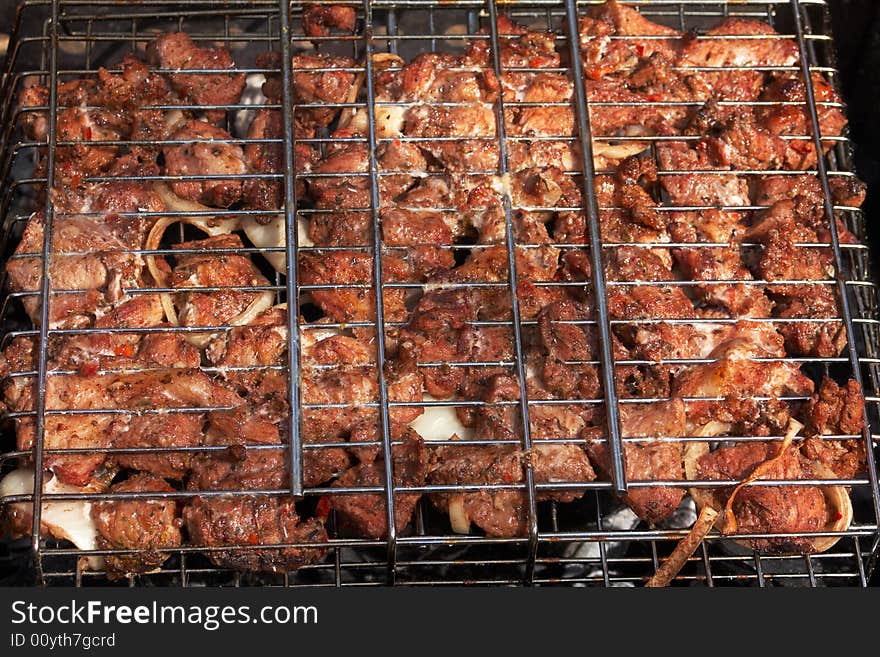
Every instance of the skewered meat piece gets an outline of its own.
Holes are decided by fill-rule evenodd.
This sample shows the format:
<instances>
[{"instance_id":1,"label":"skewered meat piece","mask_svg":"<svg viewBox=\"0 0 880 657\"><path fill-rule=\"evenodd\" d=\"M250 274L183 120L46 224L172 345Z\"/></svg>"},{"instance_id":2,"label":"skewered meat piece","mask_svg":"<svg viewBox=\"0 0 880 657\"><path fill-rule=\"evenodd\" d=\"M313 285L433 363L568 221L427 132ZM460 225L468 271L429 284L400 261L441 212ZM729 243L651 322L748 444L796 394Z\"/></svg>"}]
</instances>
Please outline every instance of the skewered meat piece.
<instances>
[{"instance_id":1,"label":"skewered meat piece","mask_svg":"<svg viewBox=\"0 0 880 657\"><path fill-rule=\"evenodd\" d=\"M231 234L176 244L172 248L196 252L179 254L170 278L171 287L182 290L176 297L181 326L205 327L244 323L271 304L271 292L258 290L250 291L237 288L268 286L268 282L248 257L218 250L235 250L245 248L237 235ZM208 291L185 292L186 288L212 288ZM202 342L207 341L202 335L192 337Z\"/></svg>"},{"instance_id":2,"label":"skewered meat piece","mask_svg":"<svg viewBox=\"0 0 880 657\"><path fill-rule=\"evenodd\" d=\"M627 73L636 67L640 59L650 57L655 53L660 53L670 60L674 60L681 46L681 32L655 23L643 17L636 9L620 4L614 0L610 0L590 10L589 16L581 17L579 25L579 37L586 76L594 80L610 75ZM643 38L639 37L660 37L656 38Z\"/></svg>"},{"instance_id":3,"label":"skewered meat piece","mask_svg":"<svg viewBox=\"0 0 880 657\"><path fill-rule=\"evenodd\" d=\"M832 505L827 488L813 485L750 485L739 490L732 507L737 526L737 533L747 534L776 533L790 533L796 536L772 536L749 539L748 544L759 552L781 553L794 552L807 553L815 551L810 537L796 534L821 531L833 523L839 511ZM703 455L696 460L696 477L702 480L742 480L751 474L756 467L779 455L780 444L768 442L748 442L719 448ZM788 449L762 473L761 479L770 480L778 479L791 480L824 478L816 463L806 458L796 449ZM715 508L723 508L733 489L705 489L714 501Z\"/></svg>"},{"instance_id":4,"label":"skewered meat piece","mask_svg":"<svg viewBox=\"0 0 880 657\"><path fill-rule=\"evenodd\" d=\"M181 521L178 516L176 499L156 500L137 498L129 500L109 500L95 502L91 511L98 533L98 548L104 550L132 550L133 552L106 556L106 567L111 578L150 571L162 565L170 554L159 550L181 546ZM110 488L109 492L114 494L133 493L169 493L175 491L163 479L147 474L136 474Z\"/></svg>"},{"instance_id":5,"label":"skewered meat piece","mask_svg":"<svg viewBox=\"0 0 880 657\"><path fill-rule=\"evenodd\" d=\"M731 101L756 101L760 95L767 75L760 67L783 67L796 65L798 60L798 47L792 40L783 38L765 22L749 19L730 17L706 32L705 36L686 39L676 61L677 66L693 68L693 74L699 76L711 91L712 97ZM711 70L729 67L733 70Z\"/></svg>"},{"instance_id":6,"label":"skewered meat piece","mask_svg":"<svg viewBox=\"0 0 880 657\"><path fill-rule=\"evenodd\" d=\"M174 89L191 103L195 105L230 105L238 102L246 83L244 73L228 73L220 72L236 68L229 51L224 47L216 48L201 48L185 32L162 34L147 45L147 59L153 64L171 72L169 78ZM215 123L220 121L225 115L225 109L207 109L204 113L208 120ZM197 72L174 72L172 71L192 70Z\"/></svg>"},{"instance_id":7,"label":"skewered meat piece","mask_svg":"<svg viewBox=\"0 0 880 657\"><path fill-rule=\"evenodd\" d=\"M302 543L314 546L327 542L327 532L318 519L301 520L295 508L294 500L288 496L248 495L247 490L279 489L287 485L284 453L275 449L240 448L228 449L225 455L207 456L196 468L187 488L195 493L192 502L183 509L183 518L191 540L196 545L210 547L233 545L260 547L256 549L221 550L209 552L209 556L214 563L222 567L261 571L286 572L323 559L326 551L319 547L271 547L292 543ZM219 491L230 490L229 496L199 496L197 491Z\"/></svg>"},{"instance_id":8,"label":"skewered meat piece","mask_svg":"<svg viewBox=\"0 0 880 657\"><path fill-rule=\"evenodd\" d=\"M686 435L685 418L685 404L679 399L673 399L667 402L657 402L649 404L624 404L620 406L621 429L624 438L645 437L653 440L624 443L625 474L628 482L673 481L684 479L682 459L682 443L671 440ZM659 522L669 517L678 506L684 496L684 489L671 486L649 486L630 489L623 499L639 517L652 524ZM596 435L596 427L585 430L585 437L589 440L587 450L593 462L607 476L611 469L611 451L606 441L590 440Z\"/></svg>"},{"instance_id":9,"label":"skewered meat piece","mask_svg":"<svg viewBox=\"0 0 880 657\"><path fill-rule=\"evenodd\" d=\"M818 392L813 395L804 412L805 421L808 437L800 448L807 458L823 464L840 479L851 478L864 471L866 457L864 441L860 439L836 440L822 437L828 435L860 434L864 427L864 397L856 380L849 380L845 386L840 386L834 381L827 377L822 380Z\"/></svg>"},{"instance_id":10,"label":"skewered meat piece","mask_svg":"<svg viewBox=\"0 0 880 657\"><path fill-rule=\"evenodd\" d=\"M788 136L813 137L813 127L806 106L806 91L804 81L799 73L781 73L774 76L761 95L760 100L766 102L791 103L756 107L755 112L758 119L772 134ZM821 137L828 138L840 136L848 121L842 110L842 101L834 89L820 73L811 73ZM816 148L811 138L786 140L785 164L788 169L807 169L816 165ZM822 141L825 153L835 145L834 140Z\"/></svg>"},{"instance_id":11,"label":"skewered meat piece","mask_svg":"<svg viewBox=\"0 0 880 657\"><path fill-rule=\"evenodd\" d=\"M453 529L460 533L467 533L472 522L489 536L508 537L525 535L527 531L528 513L528 497L522 489L502 488L497 490L487 489L447 494L431 494L431 501L441 511L449 514ZM430 473L428 480L429 485L509 485L522 482L522 454L517 448L506 446L489 447L467 446L444 447L437 450L438 467Z\"/></svg>"},{"instance_id":12,"label":"skewered meat piece","mask_svg":"<svg viewBox=\"0 0 880 657\"><path fill-rule=\"evenodd\" d=\"M332 27L347 32L353 31L356 23L356 13L354 7L342 5L310 5L303 8L302 23L305 34L314 37L325 37L330 35Z\"/></svg>"},{"instance_id":13,"label":"skewered meat piece","mask_svg":"<svg viewBox=\"0 0 880 657\"><path fill-rule=\"evenodd\" d=\"M171 139L187 142L179 145L167 145L163 148L166 174L180 177L217 176L223 175L238 176L246 173L245 156L240 145L223 142L233 138L224 130L204 121L190 120L173 133ZM241 178L213 179L172 181L171 188L179 197L212 206L226 208L241 199L243 182Z\"/></svg>"},{"instance_id":14,"label":"skewered meat piece","mask_svg":"<svg viewBox=\"0 0 880 657\"><path fill-rule=\"evenodd\" d=\"M123 289L138 286L143 266L142 257L125 250L139 249L143 243L145 228L141 220L115 215L95 216L55 214L53 222L50 250L49 274L53 290L76 290L71 294L56 294L49 298L49 324L51 328L68 328L89 325L93 316L106 313L119 301L124 300ZM14 291L34 293L23 298L24 306L35 325L40 324L40 301L38 293L41 289L45 215L37 213L30 218L15 253L6 266L10 286Z\"/></svg>"},{"instance_id":15,"label":"skewered meat piece","mask_svg":"<svg viewBox=\"0 0 880 657\"><path fill-rule=\"evenodd\" d=\"M760 274L769 282L786 281L826 281L834 278L834 269L829 249L816 247L796 247L791 237L772 231L763 251L759 265ZM833 285L790 282L768 286L768 293L776 303L775 316L785 319L832 319L840 317ZM786 346L790 353L826 357L835 357L840 353L846 341L846 334L842 322L838 321L806 322L797 321L780 325L780 332L786 337Z\"/></svg>"},{"instance_id":16,"label":"skewered meat piece","mask_svg":"<svg viewBox=\"0 0 880 657\"><path fill-rule=\"evenodd\" d=\"M388 523L385 493L374 494L361 493L357 494L332 494L330 504L339 515L341 527L357 536L378 539L386 537L388 532ZM394 486L423 486L429 470L427 451L421 438L411 429L407 429L403 437L403 444L392 446L392 477ZM334 488L385 486L385 465L383 459L353 466L333 483ZM398 534L404 531L412 518L416 505L421 497L421 493L394 493L395 528Z\"/></svg>"}]
</instances>

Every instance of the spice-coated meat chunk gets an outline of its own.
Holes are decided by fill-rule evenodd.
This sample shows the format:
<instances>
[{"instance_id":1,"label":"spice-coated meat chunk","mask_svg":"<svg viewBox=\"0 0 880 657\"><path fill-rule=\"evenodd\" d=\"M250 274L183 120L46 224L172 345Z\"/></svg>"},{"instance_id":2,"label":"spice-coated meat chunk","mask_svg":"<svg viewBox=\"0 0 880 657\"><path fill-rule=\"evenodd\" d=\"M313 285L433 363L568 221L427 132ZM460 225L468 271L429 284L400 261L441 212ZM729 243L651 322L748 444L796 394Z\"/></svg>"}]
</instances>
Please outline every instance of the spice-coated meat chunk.
<instances>
[{"instance_id":1,"label":"spice-coated meat chunk","mask_svg":"<svg viewBox=\"0 0 880 657\"><path fill-rule=\"evenodd\" d=\"M373 538L384 538L389 530L386 504L387 493L361 493L357 494L332 494L331 505L338 513L342 527L358 536ZM424 486L429 467L429 457L421 438L410 429L404 435L403 444L392 446L392 480L394 486ZM385 483L385 460L375 460L354 466L335 481L333 486L342 489L349 487L383 487ZM421 493L395 493L394 498L394 509L395 527L398 534L406 529L413 515L417 502L421 497Z\"/></svg>"},{"instance_id":2,"label":"spice-coated meat chunk","mask_svg":"<svg viewBox=\"0 0 880 657\"><path fill-rule=\"evenodd\" d=\"M135 498L127 500L105 500L94 503L91 512L98 533L97 544L100 549L111 550L131 550L131 552L106 556L106 566L111 576L121 577L133 573L144 573L161 566L170 555L170 551L159 551L180 546L182 541L180 529L183 522L179 519L176 499L152 499ZM162 479L148 474L137 474L111 487L109 492L114 494L135 493L169 493L175 491Z\"/></svg>"},{"instance_id":3,"label":"spice-coated meat chunk","mask_svg":"<svg viewBox=\"0 0 880 657\"><path fill-rule=\"evenodd\" d=\"M236 67L229 52L225 47L215 48L204 48L197 45L190 36L182 32L162 34L147 45L147 57L150 62L170 72L170 81L175 90L192 104L204 106L227 105L237 103L245 86L245 73L225 72ZM209 109L204 113L213 122L219 121L225 114L224 109ZM190 70L194 72L173 72Z\"/></svg>"},{"instance_id":4,"label":"spice-coated meat chunk","mask_svg":"<svg viewBox=\"0 0 880 657\"><path fill-rule=\"evenodd\" d=\"M247 172L244 153L240 145L228 142L233 139L226 131L203 121L189 120L172 134L172 139L187 142L179 145L166 145L163 149L166 173L175 176L187 177L231 175L240 176ZM202 203L206 205L225 208L241 199L243 182L241 177L227 178L192 179L171 182L171 189L182 198Z\"/></svg>"}]
</instances>

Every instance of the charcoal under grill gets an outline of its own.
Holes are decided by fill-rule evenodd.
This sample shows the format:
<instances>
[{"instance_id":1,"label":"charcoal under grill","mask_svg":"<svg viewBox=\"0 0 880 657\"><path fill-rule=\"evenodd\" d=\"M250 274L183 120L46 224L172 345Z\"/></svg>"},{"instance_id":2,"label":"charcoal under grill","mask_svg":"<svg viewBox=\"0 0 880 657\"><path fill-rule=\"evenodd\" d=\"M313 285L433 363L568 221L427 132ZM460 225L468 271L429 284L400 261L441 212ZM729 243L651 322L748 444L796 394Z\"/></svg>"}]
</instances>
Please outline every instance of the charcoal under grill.
<instances>
[{"instance_id":1,"label":"charcoal under grill","mask_svg":"<svg viewBox=\"0 0 880 657\"><path fill-rule=\"evenodd\" d=\"M247 246L245 254L272 254L293 263L301 254L326 249L298 243L297 216L307 218L320 211L296 199L296 182L317 174L294 171L293 117L314 106L293 104L290 94L291 52L301 49L351 56L360 65L351 72L365 74L364 88L350 108L366 108L371 124L366 142L372 151L384 140L376 132L371 54L395 53L407 60L425 51L462 52L467 39L485 38L497 54L500 43L494 20L501 13L530 28L557 32L557 43L577 92L572 101L580 136L573 138L585 153L590 152L589 113L577 46L565 36L576 30L577 17L596 3L571 0L494 1L446 0L364 0L354 34L306 38L301 25L303 2L252 0L215 2L142 2L30 0L19 8L2 81L0 177L5 181L2 202L4 257L10 257L35 206L38 186L53 187L55 147L67 145L55 135L56 97L49 98L48 174L33 174L40 144L28 141L19 131L16 100L23 85L34 81L55 91L59 82L95 74L100 66L113 70L125 52L141 52L158 31L185 31L200 43L220 42L230 49L238 69L249 76L280 75L287 91L281 106L286 129L281 140L288 170L283 174L252 174L284 183L287 248ZM339 445L302 445L299 411L320 406L302 404L297 384L289 386L292 415L288 426L291 488L259 492L271 495L294 495L312 507L322 496L371 491L385 496L392 519L395 494L523 487L528 493L528 534L510 539L452 533L447 520L423 496L409 529L379 541L348 538L338 532L334 513L328 519L329 553L322 561L289 573L245 573L216 568L207 558L210 549L190 545L172 550L160 570L129 579L134 585L297 585L439 584L642 585L686 533L695 516L688 497L673 517L653 528L637 521L614 493L658 483L626 481L622 445L640 438L623 438L617 410L622 402L615 393L610 335L615 323L638 323L611 319L605 302L608 283L602 279L601 255L616 246L600 239L597 204L591 188L596 175L591 157L583 157L583 171L573 173L589 201L577 210L589 216L588 250L592 259L597 310L594 325L602 346L597 364L607 374L601 399L555 400L551 403L607 404L612 480L572 484L536 483L528 465L524 484L399 487L387 475L382 486L349 489L302 486L302 451ZM841 243L833 228L831 245L838 278L822 282L838 290L840 317L850 339L840 357L799 359L813 379L827 373L840 382L855 377L865 392L869 428L861 437L868 447L867 474L836 482L851 487L854 520L833 549L814 555L759 555L713 531L675 579L676 585L726 585L867 586L880 553L880 501L872 433L880 421L880 329L863 216L859 209L832 207L829 179L853 175L849 140L843 135L816 168L826 199L826 217L840 212L860 243ZM800 47L799 72L818 72L837 82L825 1L817 0L683 2L629 2L651 20L680 30L700 32L729 15L767 21ZM85 550L45 537L9 543L10 554L32 559L32 580L51 585L107 584L106 574L90 570L83 558L114 552ZM316 322L307 296L316 289L345 287L369 289L371 285L301 285L290 266L282 276L255 256L271 284L241 289L273 292L275 303L288 303L291 340L290 381L299 381L298 342L306 332L343 326ZM21 306L28 293L4 292L2 311L3 347L18 336L31 336L42 346L54 336L90 333L93 329L51 329L46 321L34 329ZM49 417L66 412L46 409L45 393L37 399L35 463L38 476L32 493L2 500L35 503L38 528L42 501L86 499L84 495L43 495L43 426ZM382 280L382 244L379 208L379 171L374 157L365 176L370 178L373 243L363 249L373 257L374 280ZM523 328L531 322L520 318L515 280L510 289L516 358L502 364L525 378ZM404 283L376 285L378 313L377 371L384 370L386 322L381 311L383 292L422 286ZM377 409L382 424L380 449L390 456L389 412L403 402L389 402L384 377L380 377ZM10 471L27 452L16 451L11 421L0 444L0 472ZM541 490L587 489L584 498L565 504L537 500ZM249 143L234 127L253 107L245 103L224 107L235 143ZM530 449L529 411L541 403L523 395L524 402L513 402L523 419L522 449ZM508 146L517 139L504 134L504 120L497 123L501 168L487 173L505 176ZM168 233L158 255L172 255L171 245L194 237L182 226ZM33 377L44 393L48 374L44 348L36 370L16 375ZM278 69L257 67L256 57L271 50L283 53ZM508 263L515 268L510 198L506 198ZM64 294L48 287L48 258L44 258L42 298ZM265 211L217 210L216 217L240 217ZM148 497L187 500L192 494L180 490ZM324 149L332 140L325 132L305 141ZM817 106L808 93L813 133L818 134ZM136 498L136 494L100 494L87 499ZM498 101L494 109L500 118L513 101ZM421 406L464 405L460 402L425 401ZM792 173L785 171L736 172L757 176ZM630 141L658 143L662 138L635 136ZM822 148L818 139L809 134L789 137L810 141ZM767 285L761 281L727 281L723 284ZM43 254L51 248L52 231L47 229ZM253 495L255 491L224 491L223 495ZM206 452L221 448L165 448ZM236 544L235 549L252 550L261 546ZM661 482L686 488L694 482ZM162 217L193 214L164 211ZM125 334L155 331L125 328ZM666 203L662 211L683 210ZM449 247L463 254L470 246ZM806 480L786 484L828 483ZM560 443L579 442L567 436Z\"/></svg>"}]
</instances>

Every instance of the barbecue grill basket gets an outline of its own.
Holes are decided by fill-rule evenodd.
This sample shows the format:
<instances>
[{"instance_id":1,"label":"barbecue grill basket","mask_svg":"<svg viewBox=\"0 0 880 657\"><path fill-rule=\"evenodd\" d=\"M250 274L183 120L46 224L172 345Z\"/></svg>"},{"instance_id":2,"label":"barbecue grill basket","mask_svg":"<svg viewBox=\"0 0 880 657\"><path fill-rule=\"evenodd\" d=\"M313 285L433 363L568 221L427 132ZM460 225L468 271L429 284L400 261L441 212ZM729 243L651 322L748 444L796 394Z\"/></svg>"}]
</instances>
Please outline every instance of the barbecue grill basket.
<instances>
[{"instance_id":1,"label":"barbecue grill basket","mask_svg":"<svg viewBox=\"0 0 880 657\"><path fill-rule=\"evenodd\" d=\"M466 39L485 39L499 52L495 16L504 13L530 28L554 30L567 74L582 91L582 70L569 64L575 51L566 35L592 3L573 0L409 0L366 0L357 7L357 26L353 34L307 38L302 29L303 2L245 0L118 3L114 0L27 0L17 12L2 79L0 135L0 209L3 257L10 258L44 187L53 188L53 152L61 143L54 131L57 84L79 77L96 75L99 66L115 70L125 52L143 53L146 44L159 31L185 31L200 43L223 43L251 83L241 104L226 107L230 132L240 144L248 143L235 123L247 121L260 75L279 75L288 90L293 73L290 54L302 49L351 56L358 64L355 73L366 73L363 91L350 107L364 108L373 123L365 140L372 151L383 139L376 134L370 54L390 52L407 59L426 51L463 52ZM169 551L169 559L155 572L131 577L129 584L162 586L229 585L506 584L638 586L651 576L692 524L696 513L689 497L670 520L650 528L625 508L615 492L652 483L625 481L620 455L625 439L613 412L607 437L617 466L612 480L576 485L587 494L569 505L537 500L540 490L565 488L563 484L535 483L530 466L524 483L504 485L528 490L528 535L505 539L453 533L447 520L423 496L410 527L383 540L353 539L338 531L334 514L328 518L329 548L327 558L290 573L244 573L213 567L206 548L186 546ZM840 483L850 487L855 512L852 524L833 548L821 554L769 556L754 553L713 531L674 580L677 585L726 585L865 586L871 580L880 548L880 496L872 442L880 420L880 341L875 292L862 212L855 208L832 207L861 242L841 245L835 232L831 246L839 277L827 282L843 294L840 312L850 342L837 358L810 358L804 370L817 380L826 372L839 381L858 378L865 392L869 429L860 437L868 446L868 472ZM799 45L802 58L797 68L821 73L837 84L826 5L822 0L634 2L630 3L653 21L683 30L701 31L729 15L765 20ZM276 302L289 304L293 343L318 325L310 321L307 286L301 286L294 275L278 275L256 254L268 252L289 262L316 247L297 243L296 218L318 212L296 198L296 181L314 174L294 171L292 119L309 105L294 106L288 92L279 106L287 125L281 140L288 169L282 174L255 174L284 183L287 248L246 246L269 278ZM9 559L29 560L25 580L52 585L107 584L106 573L90 570L84 557L113 551L86 552L45 536L8 543ZM21 88L34 82L50 88L48 167L34 171L42 145L28 140L18 128L23 111L17 103ZM0 317L4 347L17 336L31 336L42 347L54 336L92 330L36 328L28 321L22 304L28 293L10 292L5 285ZM304 496L300 504L311 510L322 496L345 493L334 487L301 488L302 450L333 447L300 445L298 412L289 425L291 488L270 494ZM830 178L853 176L849 141L842 135L817 170L827 199ZM373 244L365 249L374 259L376 275L382 272L376 161L365 175L372 180ZM0 474L11 471L26 453L17 451L9 412L0 447ZM522 328L515 294L511 294L516 359L505 365L522 377L524 370ZM572 99L582 147L589 147L588 99L578 94ZM390 455L388 392L380 385L381 450ZM43 461L42 431L47 412L44 394L37 399L36 471ZM610 345L611 320L600 302L594 324L603 345ZM39 474L33 492L1 501L36 503L48 501ZM602 252L616 246L600 242L597 228L587 246L597 273ZM377 371L383 371L387 323L379 313ZM37 370L13 375L34 377L44 393L48 368L42 348ZM563 403L618 405L613 382L603 387L605 398ZM383 486L366 489L387 496L390 509L401 490L387 476ZM273 50L283 53L277 68L260 68L256 57ZM582 210L597 227L597 203L587 195ZM300 379L295 347L287 371L292 382ZM585 157L579 184L595 175L590 159ZM165 237L179 243L193 237L182 227ZM593 278L595 296L601 300L609 283ZM502 120L499 137L502 154L515 139L504 134ZM326 132L306 141L324 148L331 141ZM525 418L537 401L513 402ZM290 387L292 408L302 409L296 384ZM216 210L217 217L248 215L247 210ZM612 372L610 347L597 364ZM423 486L417 492L448 491L450 487ZM396 286L386 283L376 289L380 308L382 292ZM189 496L184 490L164 495L182 500ZM55 295L46 282L39 296ZM812 119L816 121L816 102L809 100ZM519 440L529 449L528 431ZM791 137L813 141L812 134ZM508 251L514 246L508 230Z\"/></svg>"}]
</instances>

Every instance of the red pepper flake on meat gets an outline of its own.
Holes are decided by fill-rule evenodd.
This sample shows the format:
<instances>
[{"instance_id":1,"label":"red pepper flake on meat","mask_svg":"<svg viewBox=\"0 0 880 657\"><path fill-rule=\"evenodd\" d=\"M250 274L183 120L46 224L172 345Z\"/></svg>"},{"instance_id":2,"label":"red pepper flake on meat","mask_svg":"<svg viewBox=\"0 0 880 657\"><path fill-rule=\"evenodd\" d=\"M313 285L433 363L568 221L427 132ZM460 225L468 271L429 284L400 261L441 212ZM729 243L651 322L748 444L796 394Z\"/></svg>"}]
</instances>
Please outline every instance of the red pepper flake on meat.
<instances>
[{"instance_id":1,"label":"red pepper flake on meat","mask_svg":"<svg viewBox=\"0 0 880 657\"><path fill-rule=\"evenodd\" d=\"M89 361L82 364L79 369L79 373L83 376L87 377L91 377L95 376L98 372L100 368L98 361Z\"/></svg>"}]
</instances>

